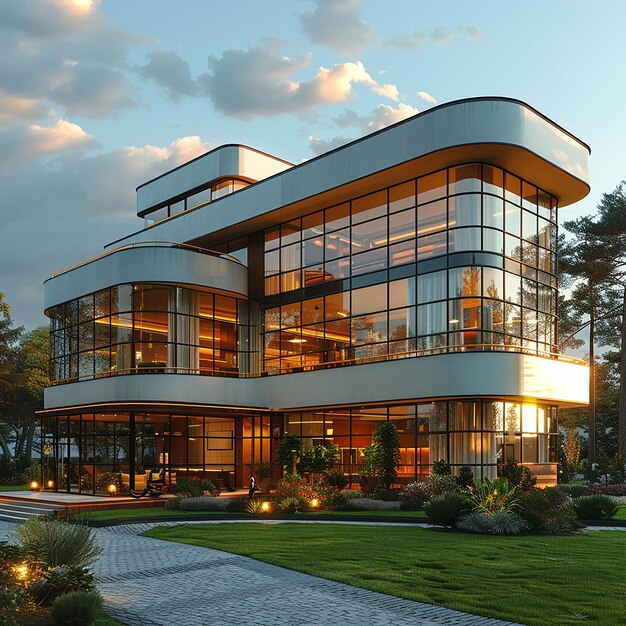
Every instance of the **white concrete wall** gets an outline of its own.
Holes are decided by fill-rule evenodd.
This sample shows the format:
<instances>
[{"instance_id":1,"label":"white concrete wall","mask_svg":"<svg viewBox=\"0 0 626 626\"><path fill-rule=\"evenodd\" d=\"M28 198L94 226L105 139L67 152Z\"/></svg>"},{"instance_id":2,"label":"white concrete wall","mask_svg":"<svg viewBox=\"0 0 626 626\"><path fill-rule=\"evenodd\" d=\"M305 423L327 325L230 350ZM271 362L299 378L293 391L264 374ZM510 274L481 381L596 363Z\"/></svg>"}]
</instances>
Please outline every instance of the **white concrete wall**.
<instances>
[{"instance_id":1,"label":"white concrete wall","mask_svg":"<svg viewBox=\"0 0 626 626\"><path fill-rule=\"evenodd\" d=\"M110 402L148 402L181 403L246 408L295 409L309 407L408 401L444 398L521 398L563 405L585 405L588 401L588 368L583 365L523 354L493 352L489 353L458 353L397 360L284 375L247 379L167 374L133 375L119 376L52 387L45 390L45 408L51 408Z\"/></svg>"},{"instance_id":2,"label":"white concrete wall","mask_svg":"<svg viewBox=\"0 0 626 626\"><path fill-rule=\"evenodd\" d=\"M49 279L44 283L44 309L105 288L126 283L171 283L189 286L197 286L230 292L243 296L247 296L247 268L233 260L187 249L160 245L143 245L122 249Z\"/></svg>"}]
</instances>

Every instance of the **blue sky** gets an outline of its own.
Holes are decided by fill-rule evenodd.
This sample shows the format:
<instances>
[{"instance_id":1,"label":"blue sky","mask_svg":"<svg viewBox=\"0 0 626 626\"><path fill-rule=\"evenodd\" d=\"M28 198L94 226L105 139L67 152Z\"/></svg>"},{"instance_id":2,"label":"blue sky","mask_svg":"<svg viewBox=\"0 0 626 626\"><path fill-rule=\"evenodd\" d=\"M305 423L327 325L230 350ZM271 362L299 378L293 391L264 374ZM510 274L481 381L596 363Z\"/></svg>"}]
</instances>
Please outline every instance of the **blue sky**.
<instances>
[{"instance_id":1,"label":"blue sky","mask_svg":"<svg viewBox=\"0 0 626 626\"><path fill-rule=\"evenodd\" d=\"M626 124L624 120L626 41L626 3L621 0L488 1L346 0L237 1L105 0L8 0L0 5L0 197L3 225L0 231L0 291L5 292L16 322L29 328L44 322L42 281L56 270L99 253L104 244L142 226L134 214L134 188L142 182L213 147L228 142L245 143L296 163L439 103L472 96L499 95L522 99L591 145L591 195L576 206L564 209L561 220L593 212L603 192L610 192L626 175Z\"/></svg>"}]
</instances>

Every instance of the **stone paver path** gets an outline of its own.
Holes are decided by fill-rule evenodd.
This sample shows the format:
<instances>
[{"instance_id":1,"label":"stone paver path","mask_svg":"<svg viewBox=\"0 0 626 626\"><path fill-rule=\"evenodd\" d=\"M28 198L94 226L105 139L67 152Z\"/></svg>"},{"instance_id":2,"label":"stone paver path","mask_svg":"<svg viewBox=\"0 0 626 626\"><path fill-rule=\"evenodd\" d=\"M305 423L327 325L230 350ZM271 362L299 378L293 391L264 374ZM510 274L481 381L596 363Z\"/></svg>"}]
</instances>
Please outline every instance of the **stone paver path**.
<instances>
[{"instance_id":1,"label":"stone paver path","mask_svg":"<svg viewBox=\"0 0 626 626\"><path fill-rule=\"evenodd\" d=\"M473 615L382 594L292 571L244 557L201 547L191 546L138 536L139 532L160 525L155 523L96 529L95 533L104 549L94 569L99 588L105 600L105 610L112 617L132 626L365 626L373 625L410 626L504 626L512 623Z\"/></svg>"}]
</instances>

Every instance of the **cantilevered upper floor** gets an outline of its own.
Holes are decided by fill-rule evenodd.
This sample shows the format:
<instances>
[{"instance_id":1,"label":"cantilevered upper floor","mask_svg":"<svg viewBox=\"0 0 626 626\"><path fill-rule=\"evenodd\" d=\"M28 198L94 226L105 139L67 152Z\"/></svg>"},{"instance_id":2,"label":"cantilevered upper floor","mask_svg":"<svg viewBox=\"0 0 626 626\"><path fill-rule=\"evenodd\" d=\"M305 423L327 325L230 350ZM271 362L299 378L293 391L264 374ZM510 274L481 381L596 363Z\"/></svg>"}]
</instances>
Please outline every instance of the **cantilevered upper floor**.
<instances>
[{"instance_id":1,"label":"cantilevered upper floor","mask_svg":"<svg viewBox=\"0 0 626 626\"><path fill-rule=\"evenodd\" d=\"M589 192L589 146L525 103L510 98L484 97L456 101L438 106L296 166L250 149L236 146L223 146L138 188L138 215L145 216L148 211L168 205L170 214L175 216L110 244L155 240L190 242L211 248L288 219L451 165L472 161L491 163L527 179L557 198L561 207L578 201ZM196 209L192 193L221 179L241 180L249 184L238 193L219 196L208 207L201 201ZM170 207L187 196L186 209Z\"/></svg>"}]
</instances>

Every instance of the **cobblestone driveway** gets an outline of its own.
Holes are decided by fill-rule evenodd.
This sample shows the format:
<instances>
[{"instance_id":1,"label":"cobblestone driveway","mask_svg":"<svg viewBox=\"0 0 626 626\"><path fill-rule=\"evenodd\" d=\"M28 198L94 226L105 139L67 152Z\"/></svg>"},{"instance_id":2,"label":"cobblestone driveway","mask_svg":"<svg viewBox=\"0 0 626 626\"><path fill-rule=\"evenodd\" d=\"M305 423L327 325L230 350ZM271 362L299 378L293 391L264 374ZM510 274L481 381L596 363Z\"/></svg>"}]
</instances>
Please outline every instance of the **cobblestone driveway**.
<instances>
[{"instance_id":1,"label":"cobblestone driveway","mask_svg":"<svg viewBox=\"0 0 626 626\"><path fill-rule=\"evenodd\" d=\"M131 626L350 626L388 625L393 626L504 626L512 623L472 615L389 596L295 572L240 556L195 546L190 546L137 536L139 532L158 524L146 524L97 529L96 534L104 550L94 570L109 615Z\"/></svg>"}]
</instances>

